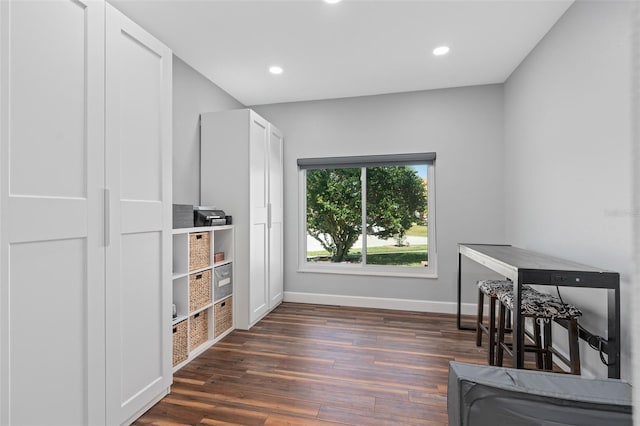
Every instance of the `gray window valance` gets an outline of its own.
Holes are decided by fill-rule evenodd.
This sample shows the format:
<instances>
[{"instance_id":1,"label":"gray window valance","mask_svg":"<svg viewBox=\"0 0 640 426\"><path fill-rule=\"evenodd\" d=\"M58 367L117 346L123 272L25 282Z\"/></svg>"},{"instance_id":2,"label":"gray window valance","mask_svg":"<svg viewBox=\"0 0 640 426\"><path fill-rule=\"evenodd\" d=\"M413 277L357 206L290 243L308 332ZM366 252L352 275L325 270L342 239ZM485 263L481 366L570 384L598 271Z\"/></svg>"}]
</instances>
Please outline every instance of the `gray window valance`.
<instances>
[{"instance_id":1,"label":"gray window valance","mask_svg":"<svg viewBox=\"0 0 640 426\"><path fill-rule=\"evenodd\" d=\"M372 167L381 166L392 166L415 165L433 162L436 157L436 152L429 153L410 153L402 154L380 155L347 156L343 157L305 158L298 159L297 164L300 169L315 169L338 168Z\"/></svg>"}]
</instances>

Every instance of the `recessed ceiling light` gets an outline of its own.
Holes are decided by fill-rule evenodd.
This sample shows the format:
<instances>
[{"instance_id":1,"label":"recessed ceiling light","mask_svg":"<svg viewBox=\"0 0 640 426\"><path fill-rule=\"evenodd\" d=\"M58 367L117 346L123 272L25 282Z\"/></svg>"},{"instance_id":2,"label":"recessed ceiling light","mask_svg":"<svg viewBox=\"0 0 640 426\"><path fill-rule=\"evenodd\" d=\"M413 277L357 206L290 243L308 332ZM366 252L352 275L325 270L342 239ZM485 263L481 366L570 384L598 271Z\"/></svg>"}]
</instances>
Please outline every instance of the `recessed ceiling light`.
<instances>
[{"instance_id":1,"label":"recessed ceiling light","mask_svg":"<svg viewBox=\"0 0 640 426\"><path fill-rule=\"evenodd\" d=\"M269 71L271 74L278 75L283 73L283 68L279 66L275 65L269 68Z\"/></svg>"},{"instance_id":2,"label":"recessed ceiling light","mask_svg":"<svg viewBox=\"0 0 640 426\"><path fill-rule=\"evenodd\" d=\"M326 3L331 4L335 4L340 2L343 0L324 0L325 2Z\"/></svg>"},{"instance_id":3,"label":"recessed ceiling light","mask_svg":"<svg viewBox=\"0 0 640 426\"><path fill-rule=\"evenodd\" d=\"M439 46L434 49L433 52L434 55L439 56L446 55L448 52L449 54L450 48L447 46Z\"/></svg>"}]
</instances>

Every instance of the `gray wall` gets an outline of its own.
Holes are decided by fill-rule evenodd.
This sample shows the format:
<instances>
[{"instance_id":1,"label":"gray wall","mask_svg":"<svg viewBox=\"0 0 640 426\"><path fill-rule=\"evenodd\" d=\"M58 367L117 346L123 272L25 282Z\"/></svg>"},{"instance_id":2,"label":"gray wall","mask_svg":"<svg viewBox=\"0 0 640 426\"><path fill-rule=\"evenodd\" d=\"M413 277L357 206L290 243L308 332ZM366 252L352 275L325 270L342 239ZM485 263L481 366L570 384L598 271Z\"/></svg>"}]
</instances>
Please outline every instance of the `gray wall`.
<instances>
[{"instance_id":1,"label":"gray wall","mask_svg":"<svg viewBox=\"0 0 640 426\"><path fill-rule=\"evenodd\" d=\"M630 19L630 3L603 1L575 3L505 83L505 157L506 230L507 240L512 244L620 272L623 303L623 375L630 379L630 312L632 261L632 176L630 108L631 104ZM581 323L598 334L606 334L606 295L604 290L562 289L563 298L580 306L585 311ZM596 352L582 344L581 349L587 370L599 376L606 376L606 368L599 361ZM566 344L565 330L557 330L557 342Z\"/></svg>"},{"instance_id":2,"label":"gray wall","mask_svg":"<svg viewBox=\"0 0 640 426\"><path fill-rule=\"evenodd\" d=\"M280 104L252 107L284 132L285 226L285 291L323 294L449 302L448 309L456 298L457 242L504 242L503 129L502 113L503 91L502 85L471 87L333 100ZM298 175L296 159L307 157L338 156L432 151L437 153L436 168L436 215L438 262L437 268L439 277L435 279L400 278L304 273L297 272L298 246ZM467 298L469 302L475 301L476 293L470 290Z\"/></svg>"},{"instance_id":3,"label":"gray wall","mask_svg":"<svg viewBox=\"0 0 640 426\"><path fill-rule=\"evenodd\" d=\"M241 103L200 74L179 58L174 55L173 60L173 203L200 205L200 138L199 115L203 112L211 112L244 107Z\"/></svg>"}]
</instances>

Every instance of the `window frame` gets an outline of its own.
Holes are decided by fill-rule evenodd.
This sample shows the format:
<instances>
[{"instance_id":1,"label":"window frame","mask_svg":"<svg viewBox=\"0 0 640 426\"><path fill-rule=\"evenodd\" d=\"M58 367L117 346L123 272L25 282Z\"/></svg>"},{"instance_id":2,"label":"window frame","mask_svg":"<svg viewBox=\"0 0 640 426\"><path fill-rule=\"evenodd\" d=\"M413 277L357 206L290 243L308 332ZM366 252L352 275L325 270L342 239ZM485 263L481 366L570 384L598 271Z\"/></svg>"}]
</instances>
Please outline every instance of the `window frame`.
<instances>
[{"instance_id":1,"label":"window frame","mask_svg":"<svg viewBox=\"0 0 640 426\"><path fill-rule=\"evenodd\" d=\"M435 153L430 160L420 160L426 154L403 154L396 156L388 156L338 157L322 159L311 159L307 161L322 165L313 167L304 167L304 160L298 160L298 185L299 189L298 200L298 272L375 276L422 278L437 278L437 242L436 219L436 180ZM307 209L306 172L308 168L334 168L345 167L345 163L354 168L365 168L379 166L427 165L427 227L428 267L420 267L366 264L365 262L358 264L319 263L307 262L307 224L306 215ZM363 219L364 225L362 230L366 230L366 180L361 187L364 211ZM366 231L363 232L363 241L366 241ZM394 162L397 157L401 158Z\"/></svg>"}]
</instances>

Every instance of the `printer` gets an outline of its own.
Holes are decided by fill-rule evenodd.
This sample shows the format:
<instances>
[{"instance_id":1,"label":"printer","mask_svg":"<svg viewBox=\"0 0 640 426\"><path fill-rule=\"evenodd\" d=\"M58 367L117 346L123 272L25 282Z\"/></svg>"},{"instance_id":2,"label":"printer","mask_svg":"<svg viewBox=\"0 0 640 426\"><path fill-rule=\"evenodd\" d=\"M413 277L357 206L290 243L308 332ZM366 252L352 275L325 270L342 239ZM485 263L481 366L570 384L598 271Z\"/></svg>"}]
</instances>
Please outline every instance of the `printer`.
<instances>
[{"instance_id":1,"label":"printer","mask_svg":"<svg viewBox=\"0 0 640 426\"><path fill-rule=\"evenodd\" d=\"M218 226L227 224L227 219L224 211L211 206L194 206L193 210L194 216L194 223L196 227L201 226Z\"/></svg>"}]
</instances>

